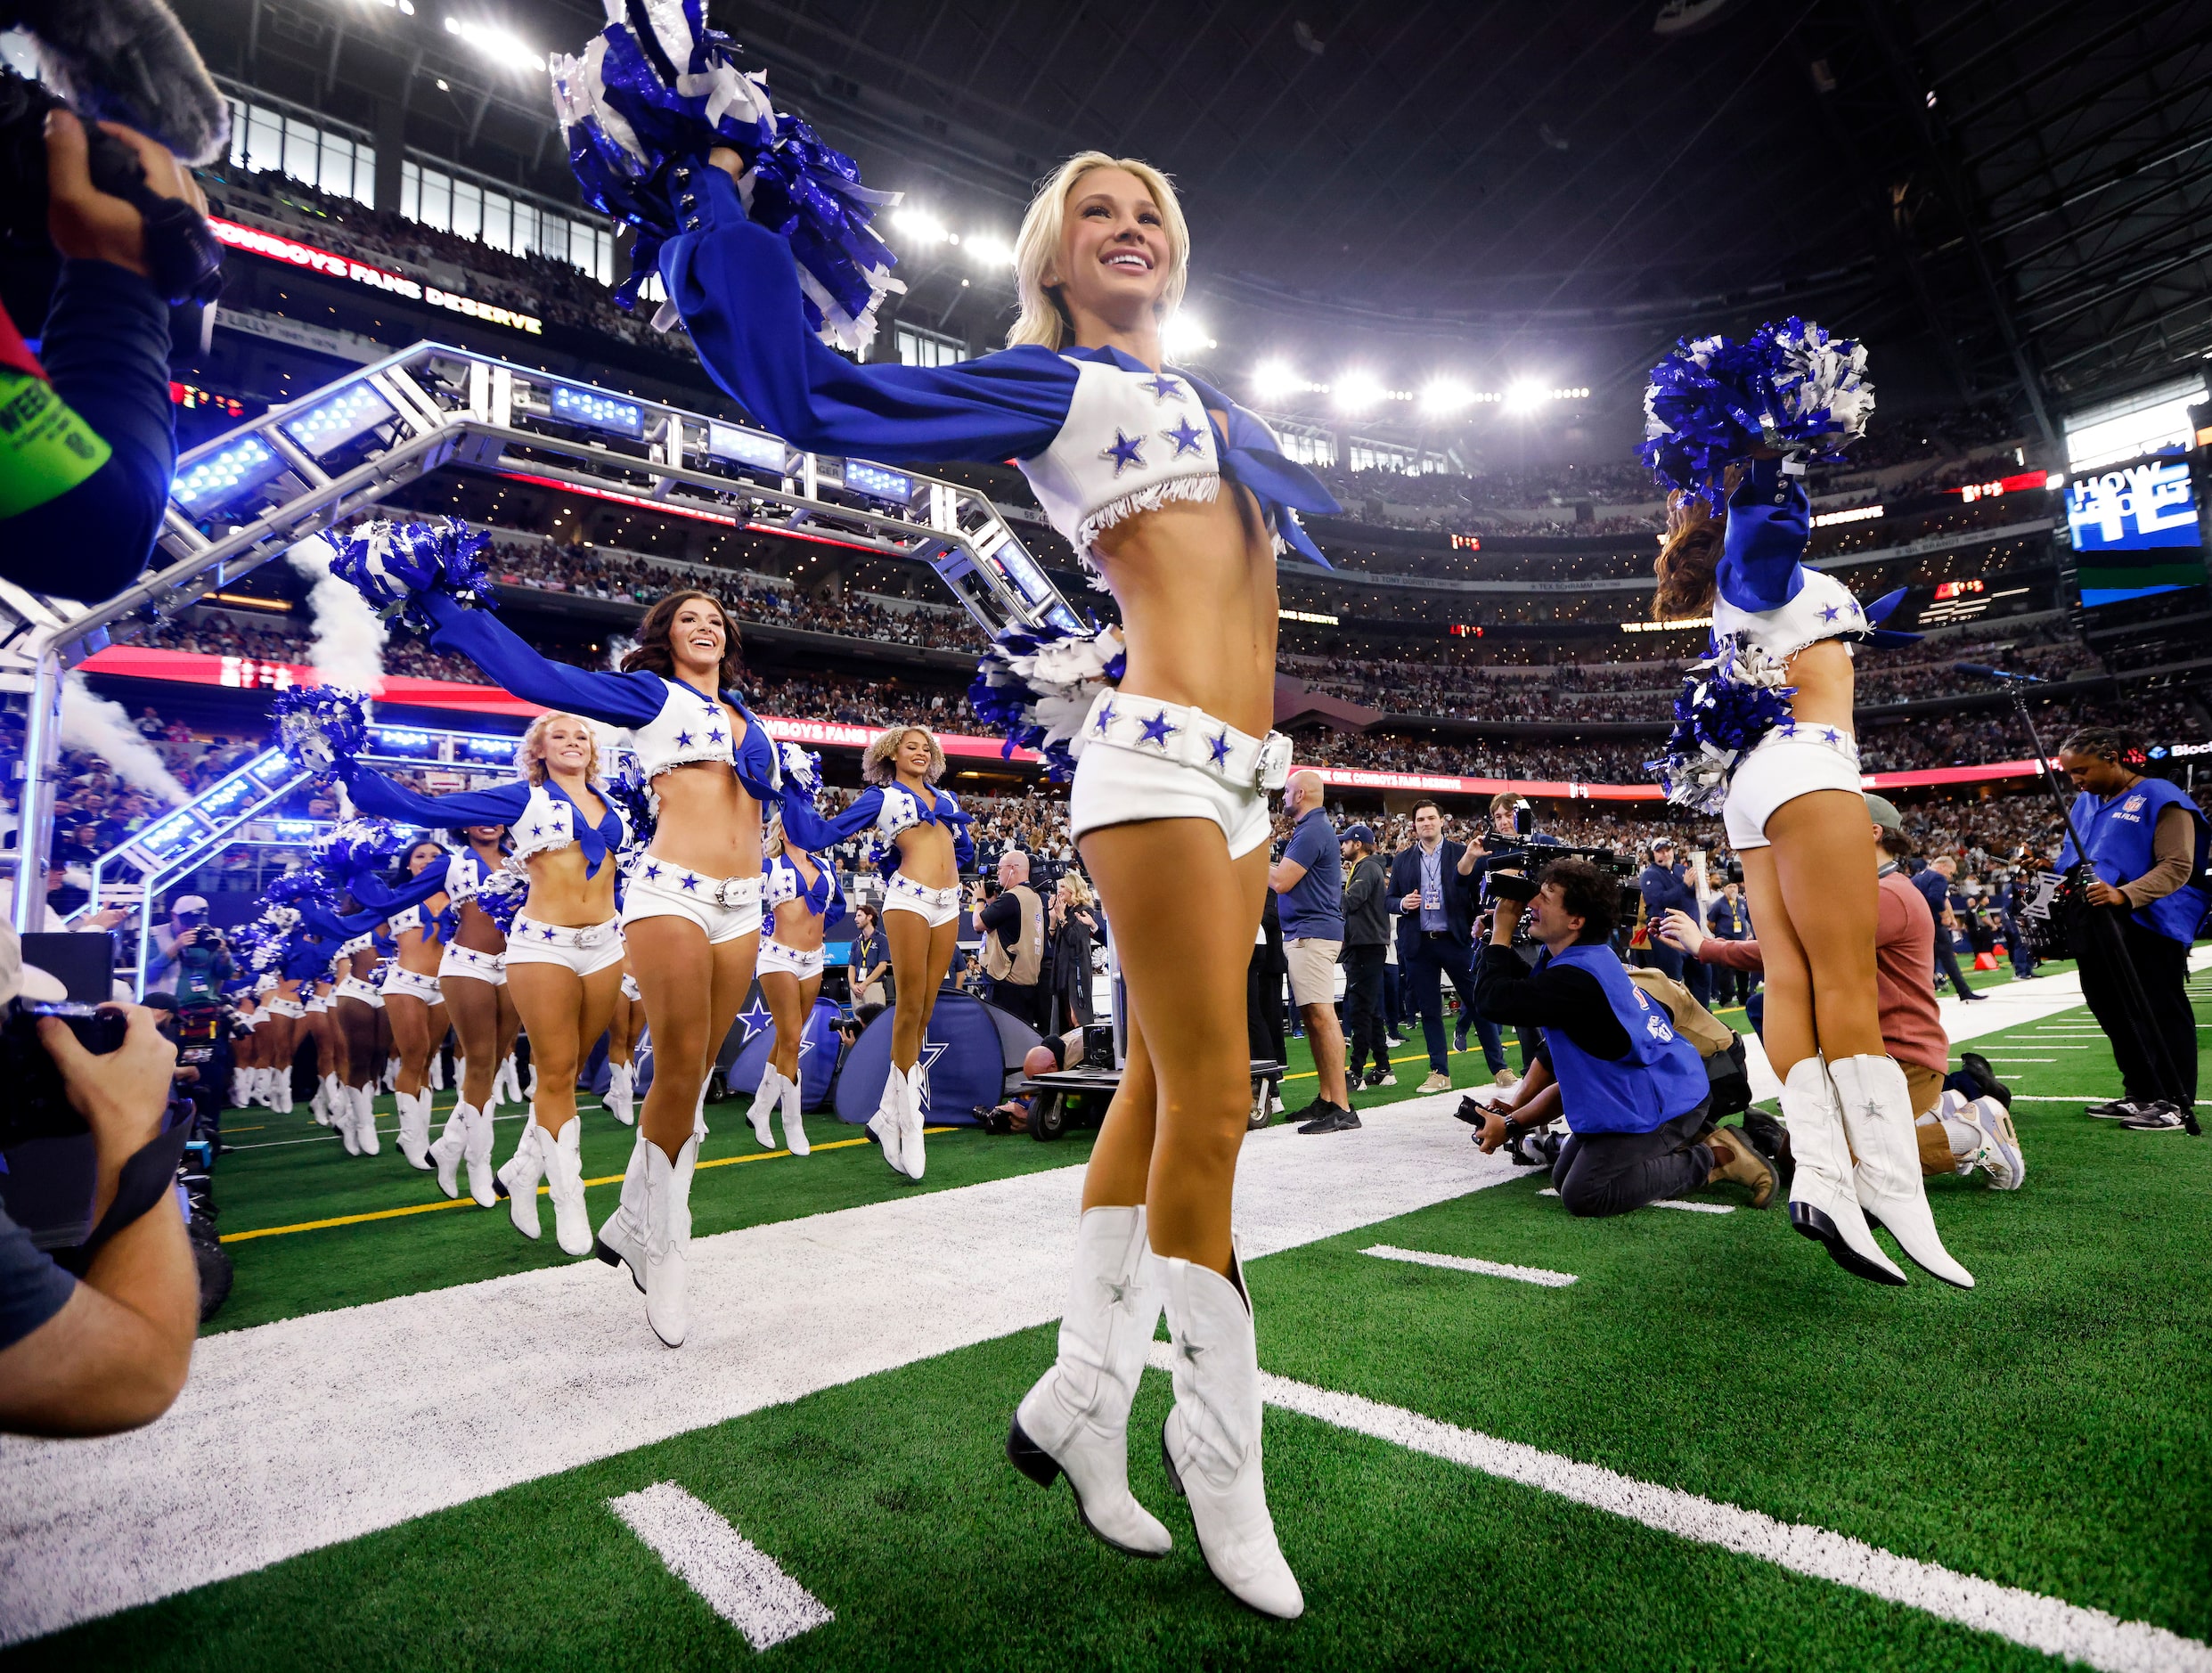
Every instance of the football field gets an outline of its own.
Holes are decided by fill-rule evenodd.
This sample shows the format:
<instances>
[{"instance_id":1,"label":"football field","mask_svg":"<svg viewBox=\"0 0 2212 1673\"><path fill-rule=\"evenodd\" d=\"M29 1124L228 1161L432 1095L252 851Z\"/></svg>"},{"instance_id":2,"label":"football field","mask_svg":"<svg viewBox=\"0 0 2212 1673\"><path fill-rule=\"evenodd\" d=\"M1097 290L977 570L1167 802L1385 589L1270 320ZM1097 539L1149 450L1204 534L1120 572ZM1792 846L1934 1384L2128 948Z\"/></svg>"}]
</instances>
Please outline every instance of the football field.
<instances>
[{"instance_id":1,"label":"football field","mask_svg":"<svg viewBox=\"0 0 2212 1673\"><path fill-rule=\"evenodd\" d=\"M1065 1487L1041 1492L1004 1460L1007 1416L1051 1357L1088 1139L935 1132L924 1184L896 1179L854 1129L816 1117L811 1158L758 1149L736 1100L714 1106L694 1192L693 1336L680 1351L659 1346L626 1276L541 1240L526 1243L498 1210L450 1204L393 1152L355 1159L306 1115L232 1111L216 1185L237 1287L204 1336L178 1406L151 1430L97 1442L0 1442L0 1653L12 1665L65 1668L724 1668L763 1654L792 1666L2032 1668L2212 1669L2212 1147L2181 1133L2130 1133L2081 1109L2119 1090L2110 1052L2064 967L1945 1017L2012 1087L2028 1177L2014 1194L1963 1178L1929 1185L1946 1243L1979 1280L1963 1294L1914 1272L1902 1291L1855 1281L1732 1186L1608 1221L1571 1220L1532 1173L1477 1153L1448 1095L1421 1099L1418 1038L1398 1049L1400 1088L1362 1097L1363 1130L1310 1138L1277 1124L1247 1140L1237 1199L1265 1377L1269 1498L1308 1612L1290 1624L1245 1612L1209 1578L1158 1457L1168 1378L1147 1375L1130 1423L1131 1484L1177 1540L1163 1561L1122 1558L1083 1532ZM611 1211L632 1135L586 1099L583 1157L594 1220ZM2212 974L2193 977L2201 1041L2212 1038ZM1473 1053L1452 1059L1461 1086L1488 1080Z\"/></svg>"}]
</instances>

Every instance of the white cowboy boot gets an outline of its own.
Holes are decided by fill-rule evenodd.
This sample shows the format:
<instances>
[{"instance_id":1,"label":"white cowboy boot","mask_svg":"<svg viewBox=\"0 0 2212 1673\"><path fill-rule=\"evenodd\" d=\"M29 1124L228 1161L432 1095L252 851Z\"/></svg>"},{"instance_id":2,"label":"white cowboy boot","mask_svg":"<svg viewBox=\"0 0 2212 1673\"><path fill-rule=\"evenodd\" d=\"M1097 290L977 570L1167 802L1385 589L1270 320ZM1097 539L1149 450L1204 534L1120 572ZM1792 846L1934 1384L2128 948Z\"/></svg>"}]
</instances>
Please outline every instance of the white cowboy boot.
<instances>
[{"instance_id":1,"label":"white cowboy boot","mask_svg":"<svg viewBox=\"0 0 2212 1673\"><path fill-rule=\"evenodd\" d=\"M371 1091L366 1088L351 1089L355 1132L361 1154L373 1156L380 1154L380 1147L376 1126Z\"/></svg>"},{"instance_id":2,"label":"white cowboy boot","mask_svg":"<svg viewBox=\"0 0 2212 1673\"><path fill-rule=\"evenodd\" d=\"M466 1166L470 1194L478 1205L486 1209L495 1205L497 1199L494 1184L494 1171L491 1162L494 1142L494 1126L490 1112L472 1109L461 1158Z\"/></svg>"},{"instance_id":3,"label":"white cowboy boot","mask_svg":"<svg viewBox=\"0 0 2212 1673\"><path fill-rule=\"evenodd\" d=\"M757 1141L763 1149L775 1149L771 1123L772 1114L780 1101L783 1078L771 1062L763 1065L760 1081L747 1114Z\"/></svg>"},{"instance_id":4,"label":"white cowboy boot","mask_svg":"<svg viewBox=\"0 0 2212 1673\"><path fill-rule=\"evenodd\" d=\"M643 1250L647 1149L652 1147L641 1130L637 1133L623 1183L621 1196L616 1209L600 1228L592 1251L606 1265L628 1267L634 1284L642 1294L645 1287Z\"/></svg>"},{"instance_id":5,"label":"white cowboy boot","mask_svg":"<svg viewBox=\"0 0 2212 1673\"><path fill-rule=\"evenodd\" d=\"M541 1128L537 1145L545 1163L545 1174L555 1212L556 1239L564 1253L575 1257L592 1253L594 1241L586 1207L580 1155L581 1118L572 1117L557 1136L548 1137Z\"/></svg>"},{"instance_id":6,"label":"white cowboy boot","mask_svg":"<svg viewBox=\"0 0 2212 1673\"><path fill-rule=\"evenodd\" d=\"M1057 1360L1020 1402L1006 1442L1008 1457L1024 1474L1048 1489L1062 1473L1069 1481L1081 1520L1100 1540L1130 1555L1162 1556L1172 1547L1170 1533L1130 1492L1127 1476L1126 1424L1161 1310L1158 1268L1147 1247L1144 1207L1095 1207L1082 1214L1070 1302L1061 1321Z\"/></svg>"},{"instance_id":7,"label":"white cowboy boot","mask_svg":"<svg viewBox=\"0 0 2212 1673\"><path fill-rule=\"evenodd\" d=\"M296 1106L291 1069L287 1066L274 1071L270 1106L273 1113L288 1116L295 1113Z\"/></svg>"},{"instance_id":8,"label":"white cowboy boot","mask_svg":"<svg viewBox=\"0 0 2212 1673\"><path fill-rule=\"evenodd\" d=\"M429 1090L442 1091L445 1088L443 1066L443 1057L441 1052L434 1050L430 1057L428 1067L427 1084Z\"/></svg>"},{"instance_id":9,"label":"white cowboy boot","mask_svg":"<svg viewBox=\"0 0 2212 1673\"><path fill-rule=\"evenodd\" d=\"M1974 1277L1944 1249L1925 1197L1911 1095L1902 1070L1889 1056L1860 1055L1829 1063L1827 1072L1840 1103L1843 1123L1857 1160L1854 1182L1857 1201L1867 1220L1888 1230L1902 1250L1930 1275L1962 1288L1974 1288Z\"/></svg>"},{"instance_id":10,"label":"white cowboy boot","mask_svg":"<svg viewBox=\"0 0 2212 1673\"><path fill-rule=\"evenodd\" d=\"M310 1114L317 1125L327 1127L330 1123L328 1092L333 1076L324 1076L319 1081L310 1102Z\"/></svg>"},{"instance_id":11,"label":"white cowboy boot","mask_svg":"<svg viewBox=\"0 0 2212 1673\"><path fill-rule=\"evenodd\" d=\"M785 1079L782 1085L780 1110L787 1147L794 1156L804 1156L811 1155L811 1146L804 1128L801 1103L802 1093L800 1082L796 1079Z\"/></svg>"},{"instance_id":12,"label":"white cowboy boot","mask_svg":"<svg viewBox=\"0 0 2212 1673\"><path fill-rule=\"evenodd\" d=\"M535 1241L541 1235L538 1199L538 1185L546 1167L544 1152L551 1141L533 1119L526 1119L514 1152L494 1175L494 1188L496 1196L508 1199L511 1222L523 1236Z\"/></svg>"},{"instance_id":13,"label":"white cowboy boot","mask_svg":"<svg viewBox=\"0 0 2212 1673\"><path fill-rule=\"evenodd\" d=\"M430 1165L428 1157L431 1096L427 1090L400 1100L399 1128L395 1146L412 1167L427 1171Z\"/></svg>"},{"instance_id":14,"label":"white cowboy boot","mask_svg":"<svg viewBox=\"0 0 2212 1673\"><path fill-rule=\"evenodd\" d=\"M1824 1065L1816 1055L1793 1065L1784 1081L1781 1103L1795 1165L1789 1207L1790 1223L1800 1234L1823 1245L1836 1263L1851 1274L1881 1284L1903 1285L1907 1279L1876 1243L1859 1204L1843 1119Z\"/></svg>"},{"instance_id":15,"label":"white cowboy boot","mask_svg":"<svg viewBox=\"0 0 2212 1673\"><path fill-rule=\"evenodd\" d=\"M625 1127L634 1122L634 1065L627 1063L609 1065L609 1087L603 1103L608 1113Z\"/></svg>"},{"instance_id":16,"label":"white cowboy boot","mask_svg":"<svg viewBox=\"0 0 2212 1673\"><path fill-rule=\"evenodd\" d=\"M907 1170L903 1156L905 1125L902 1108L907 1091L907 1080L894 1066L889 1069L877 1110L866 1124L867 1130L877 1137L885 1160L894 1171L905 1177Z\"/></svg>"},{"instance_id":17,"label":"white cowboy boot","mask_svg":"<svg viewBox=\"0 0 2212 1673\"><path fill-rule=\"evenodd\" d=\"M462 1159L472 1119L477 1113L474 1107L461 1100L453 1107L437 1139L429 1146L427 1154L436 1168L438 1185L445 1196L450 1198L457 1197L459 1191L456 1174Z\"/></svg>"},{"instance_id":18,"label":"white cowboy boot","mask_svg":"<svg viewBox=\"0 0 2212 1673\"><path fill-rule=\"evenodd\" d=\"M687 1139L673 1162L656 1144L646 1147L645 1234L643 1244L646 1307L649 1324L664 1343L672 1348L680 1346L687 1336L689 1321L686 1265L690 1231L688 1196L698 1145L696 1137Z\"/></svg>"},{"instance_id":19,"label":"white cowboy boot","mask_svg":"<svg viewBox=\"0 0 2212 1673\"><path fill-rule=\"evenodd\" d=\"M537 1065L534 1060L526 1087L519 1088L518 1095L518 1098L526 1097L534 1102L539 1083L539 1073Z\"/></svg>"},{"instance_id":20,"label":"white cowboy boot","mask_svg":"<svg viewBox=\"0 0 2212 1673\"><path fill-rule=\"evenodd\" d=\"M926 1165L923 1110L927 1090L926 1073L919 1060L906 1072L907 1091L902 1105L902 1114L904 1123L902 1138L902 1157L906 1171L911 1179L918 1181L923 1179Z\"/></svg>"},{"instance_id":21,"label":"white cowboy boot","mask_svg":"<svg viewBox=\"0 0 2212 1673\"><path fill-rule=\"evenodd\" d=\"M1179 1258L1165 1259L1165 1307L1173 1343L1172 1380L1175 1400L1162 1434L1170 1486L1188 1499L1202 1552L1214 1577L1238 1599L1260 1612L1288 1620L1303 1612L1302 1592L1279 1548L1265 1498L1261 1452L1261 1404L1253 1312L1241 1280L1241 1261L1232 1253L1234 1280Z\"/></svg>"},{"instance_id":22,"label":"white cowboy boot","mask_svg":"<svg viewBox=\"0 0 2212 1673\"><path fill-rule=\"evenodd\" d=\"M401 1057L395 1054L388 1057L382 1079L383 1089L387 1091L396 1090L397 1080L401 1072Z\"/></svg>"}]
</instances>

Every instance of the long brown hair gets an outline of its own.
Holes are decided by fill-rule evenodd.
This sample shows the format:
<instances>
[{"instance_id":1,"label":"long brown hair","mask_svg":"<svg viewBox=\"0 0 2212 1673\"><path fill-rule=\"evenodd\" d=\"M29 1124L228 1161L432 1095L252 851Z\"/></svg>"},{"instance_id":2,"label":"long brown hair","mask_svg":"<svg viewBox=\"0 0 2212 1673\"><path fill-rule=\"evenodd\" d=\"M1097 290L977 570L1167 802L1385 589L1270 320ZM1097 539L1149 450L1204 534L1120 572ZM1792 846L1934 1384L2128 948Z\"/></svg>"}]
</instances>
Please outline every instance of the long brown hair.
<instances>
[{"instance_id":1,"label":"long brown hair","mask_svg":"<svg viewBox=\"0 0 2212 1673\"><path fill-rule=\"evenodd\" d=\"M1721 510L1712 510L1702 496L1677 492L1669 497L1667 532L1653 567L1658 582L1652 611L1653 620L1678 620L1707 614L1715 597L1717 569L1723 551L1726 523L1724 495L1734 491L1743 474L1740 467L1729 466L1723 474Z\"/></svg>"},{"instance_id":2,"label":"long brown hair","mask_svg":"<svg viewBox=\"0 0 2212 1673\"><path fill-rule=\"evenodd\" d=\"M699 599L714 605L721 616L727 634L717 684L724 690L739 686L744 675L738 626L728 608L718 597L704 591L689 590L668 593L650 606L638 631L636 645L621 657L620 669L624 672L643 669L673 681L678 679L671 643L676 613L689 601Z\"/></svg>"}]
</instances>

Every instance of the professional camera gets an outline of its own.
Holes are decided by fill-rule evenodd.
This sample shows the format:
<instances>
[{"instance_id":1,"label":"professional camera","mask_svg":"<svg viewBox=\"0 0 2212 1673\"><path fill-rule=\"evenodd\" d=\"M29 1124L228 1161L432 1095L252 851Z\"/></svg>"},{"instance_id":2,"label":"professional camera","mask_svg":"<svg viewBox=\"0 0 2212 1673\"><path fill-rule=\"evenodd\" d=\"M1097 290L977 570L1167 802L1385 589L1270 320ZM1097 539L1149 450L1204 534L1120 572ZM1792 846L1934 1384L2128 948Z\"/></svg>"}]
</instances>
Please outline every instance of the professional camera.
<instances>
[{"instance_id":1,"label":"professional camera","mask_svg":"<svg viewBox=\"0 0 2212 1673\"><path fill-rule=\"evenodd\" d=\"M0 1009L0 1086L7 1087L9 1097L0 1100L0 1152L29 1139L87 1132L86 1125L69 1101L61 1077L38 1035L37 1019L50 1016L64 1022L88 1052L102 1056L120 1049L127 1024L121 1012L76 1002L36 1000L17 996Z\"/></svg>"},{"instance_id":2,"label":"professional camera","mask_svg":"<svg viewBox=\"0 0 2212 1673\"><path fill-rule=\"evenodd\" d=\"M1635 866L1613 850L1600 847L1547 844L1506 849L1492 854L1489 880L1491 892L1503 898L1524 902L1534 898L1539 887L1536 877L1545 865L1553 861L1571 858L1585 860L1619 880L1624 892L1623 900L1634 893Z\"/></svg>"}]
</instances>

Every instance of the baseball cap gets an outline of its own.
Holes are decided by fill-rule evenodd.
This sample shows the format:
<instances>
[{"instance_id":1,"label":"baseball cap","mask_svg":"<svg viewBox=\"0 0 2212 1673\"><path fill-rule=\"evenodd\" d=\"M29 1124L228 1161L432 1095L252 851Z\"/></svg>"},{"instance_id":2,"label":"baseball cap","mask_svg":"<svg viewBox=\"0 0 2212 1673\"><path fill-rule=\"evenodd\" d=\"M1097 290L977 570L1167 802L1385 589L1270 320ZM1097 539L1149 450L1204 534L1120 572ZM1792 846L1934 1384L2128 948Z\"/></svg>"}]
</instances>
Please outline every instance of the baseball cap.
<instances>
[{"instance_id":1,"label":"baseball cap","mask_svg":"<svg viewBox=\"0 0 2212 1673\"><path fill-rule=\"evenodd\" d=\"M208 902L205 898L195 894L187 894L173 902L171 910L174 915L182 915L194 911L206 912L208 909Z\"/></svg>"},{"instance_id":2,"label":"baseball cap","mask_svg":"<svg viewBox=\"0 0 2212 1673\"><path fill-rule=\"evenodd\" d=\"M1654 852L1662 848L1670 850L1676 847L1676 842L1672 837L1662 835L1655 838L1650 845Z\"/></svg>"},{"instance_id":3,"label":"baseball cap","mask_svg":"<svg viewBox=\"0 0 2212 1673\"><path fill-rule=\"evenodd\" d=\"M1901 834L1903 830L1901 816L1895 805L1884 797L1866 793L1864 798L1873 822L1882 829Z\"/></svg>"},{"instance_id":4,"label":"baseball cap","mask_svg":"<svg viewBox=\"0 0 2212 1673\"><path fill-rule=\"evenodd\" d=\"M1375 837L1371 828L1364 823L1356 823L1343 828L1339 834L1339 843L1356 841L1365 844L1370 847L1375 846Z\"/></svg>"},{"instance_id":5,"label":"baseball cap","mask_svg":"<svg viewBox=\"0 0 2212 1673\"><path fill-rule=\"evenodd\" d=\"M52 1001L65 1000L68 997L65 986L42 968L22 963L20 936L12 927L0 922L0 1005L19 997Z\"/></svg>"}]
</instances>

